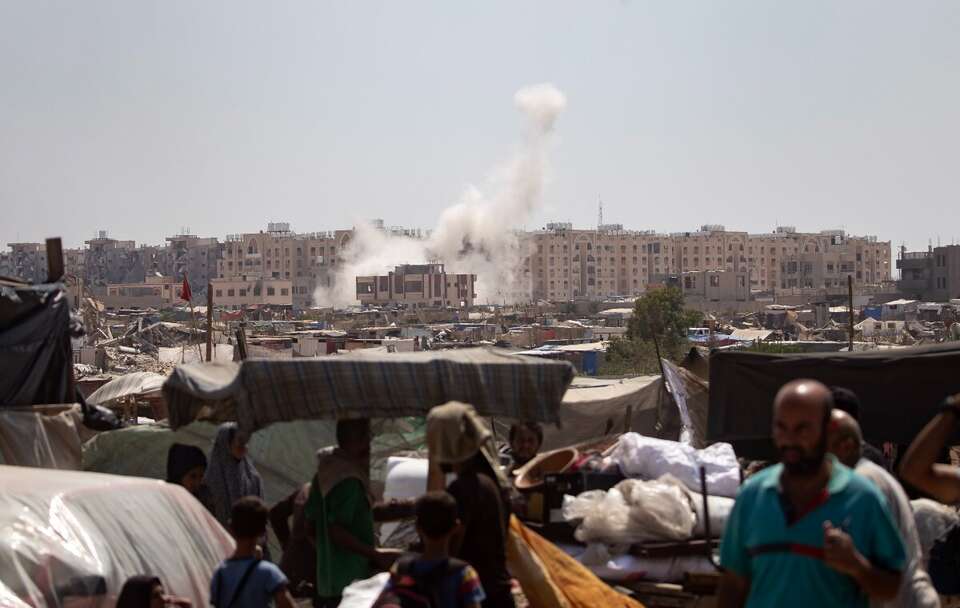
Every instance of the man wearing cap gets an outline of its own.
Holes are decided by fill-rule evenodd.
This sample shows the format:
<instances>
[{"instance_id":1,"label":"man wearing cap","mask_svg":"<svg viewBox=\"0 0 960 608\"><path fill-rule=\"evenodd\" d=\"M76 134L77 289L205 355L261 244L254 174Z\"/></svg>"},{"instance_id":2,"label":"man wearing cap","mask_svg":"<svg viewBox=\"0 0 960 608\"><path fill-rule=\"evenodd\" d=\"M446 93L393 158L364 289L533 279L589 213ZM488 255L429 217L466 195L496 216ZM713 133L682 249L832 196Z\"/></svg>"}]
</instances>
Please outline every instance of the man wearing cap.
<instances>
[{"instance_id":1,"label":"man wearing cap","mask_svg":"<svg viewBox=\"0 0 960 608\"><path fill-rule=\"evenodd\" d=\"M897 595L906 559L904 547L881 493L869 481L857 475L827 452L827 431L833 403L829 388L813 380L796 380L785 385L775 397L773 417L773 440L781 455L781 463L768 468L748 480L740 490L721 543L721 564L725 571L717 594L720 608L769 606L788 607L868 606L870 599L892 599Z\"/></svg>"}]
</instances>

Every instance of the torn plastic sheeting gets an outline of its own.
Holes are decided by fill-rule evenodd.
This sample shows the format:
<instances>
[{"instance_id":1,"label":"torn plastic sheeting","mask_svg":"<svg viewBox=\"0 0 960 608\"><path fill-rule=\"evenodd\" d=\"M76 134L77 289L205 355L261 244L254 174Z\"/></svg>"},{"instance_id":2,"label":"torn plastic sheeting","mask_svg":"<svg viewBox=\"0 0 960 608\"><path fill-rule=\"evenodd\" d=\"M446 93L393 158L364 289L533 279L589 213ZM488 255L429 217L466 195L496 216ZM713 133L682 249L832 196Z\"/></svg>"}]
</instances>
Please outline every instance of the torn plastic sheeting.
<instances>
[{"instance_id":1,"label":"torn plastic sheeting","mask_svg":"<svg viewBox=\"0 0 960 608\"><path fill-rule=\"evenodd\" d=\"M0 465L0 597L0 605L65 606L69 595L79 596L85 587L92 596L97 587L105 587L105 605L111 607L128 577L147 573L159 577L169 593L189 598L195 606L208 605L209 580L216 565L232 551L233 541L217 521L182 487L151 480L69 471L38 470Z\"/></svg>"},{"instance_id":2,"label":"torn plastic sheeting","mask_svg":"<svg viewBox=\"0 0 960 608\"><path fill-rule=\"evenodd\" d=\"M0 410L0 464L57 469L80 470L82 460L82 447L78 428L82 423L82 413L79 405L72 405L65 411L55 414L46 414L39 411Z\"/></svg>"}]
</instances>

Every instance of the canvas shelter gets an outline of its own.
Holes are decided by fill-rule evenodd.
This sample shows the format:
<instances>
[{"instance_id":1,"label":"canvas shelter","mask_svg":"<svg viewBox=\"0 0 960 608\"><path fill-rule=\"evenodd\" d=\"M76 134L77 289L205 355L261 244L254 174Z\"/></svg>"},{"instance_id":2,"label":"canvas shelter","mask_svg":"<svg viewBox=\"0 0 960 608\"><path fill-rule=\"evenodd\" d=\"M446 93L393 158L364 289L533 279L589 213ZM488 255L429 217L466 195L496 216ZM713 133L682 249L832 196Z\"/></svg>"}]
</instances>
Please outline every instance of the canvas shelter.
<instances>
[{"instance_id":1,"label":"canvas shelter","mask_svg":"<svg viewBox=\"0 0 960 608\"><path fill-rule=\"evenodd\" d=\"M840 386L855 391L861 400L860 422L866 439L872 443L893 442L908 445L921 429L937 412L939 405L945 397L960 391L960 345L948 343L934 346L846 353L785 354L781 355L731 351L717 352L710 359L708 440L732 442L739 455L755 458L770 458L773 454L770 438L773 400L780 387L794 379L811 378L832 386Z\"/></svg>"},{"instance_id":2,"label":"canvas shelter","mask_svg":"<svg viewBox=\"0 0 960 608\"><path fill-rule=\"evenodd\" d=\"M395 418L426 415L430 408L451 401L471 403L481 415L558 423L560 402L573 377L573 368L569 363L520 357L485 348L365 356L351 355L313 359L271 360L247 360L237 363L206 363L179 366L164 384L163 391L168 403L170 425L176 429L198 419L220 422L234 420L246 431L252 432L276 422L309 419L358 418Z\"/></svg>"}]
</instances>

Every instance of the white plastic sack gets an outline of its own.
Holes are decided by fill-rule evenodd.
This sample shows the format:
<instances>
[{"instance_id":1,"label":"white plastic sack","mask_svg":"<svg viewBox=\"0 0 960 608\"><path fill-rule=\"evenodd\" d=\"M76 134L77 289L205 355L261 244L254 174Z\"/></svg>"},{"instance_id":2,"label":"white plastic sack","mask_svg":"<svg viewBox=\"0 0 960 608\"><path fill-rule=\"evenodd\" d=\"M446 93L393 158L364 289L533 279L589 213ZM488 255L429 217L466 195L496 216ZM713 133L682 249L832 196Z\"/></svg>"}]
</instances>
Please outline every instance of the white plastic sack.
<instances>
[{"instance_id":1,"label":"white plastic sack","mask_svg":"<svg viewBox=\"0 0 960 608\"><path fill-rule=\"evenodd\" d=\"M390 574L385 572L376 575L368 579L356 581L344 589L339 608L371 608L382 592L390 578Z\"/></svg>"},{"instance_id":2,"label":"white plastic sack","mask_svg":"<svg viewBox=\"0 0 960 608\"><path fill-rule=\"evenodd\" d=\"M402 457L392 457L387 458L385 486L383 497L386 502L392 499L407 499L416 498L426 493L428 470L428 460ZM388 522L381 525L380 539L389 539L398 527L398 522Z\"/></svg>"},{"instance_id":3,"label":"white plastic sack","mask_svg":"<svg viewBox=\"0 0 960 608\"><path fill-rule=\"evenodd\" d=\"M647 481L628 479L606 492L591 491L565 503L563 510L564 517L569 520L583 519L575 533L576 540L585 543L603 543L613 545L631 544L647 541L677 541L691 538L695 520L686 489L674 480L666 479Z\"/></svg>"},{"instance_id":4,"label":"white plastic sack","mask_svg":"<svg viewBox=\"0 0 960 608\"><path fill-rule=\"evenodd\" d=\"M911 501L923 557L924 567L928 566L930 552L937 540L943 538L947 532L955 526L960 524L960 516L954 508L950 507L929 499L919 499Z\"/></svg>"},{"instance_id":5,"label":"white plastic sack","mask_svg":"<svg viewBox=\"0 0 960 608\"><path fill-rule=\"evenodd\" d=\"M735 502L735 499L722 496L708 496L707 505L709 511L710 531L713 538L721 538ZM699 492L690 492L690 501L695 514L696 520L694 531L694 538L703 538L707 535L703 510L703 497Z\"/></svg>"},{"instance_id":6,"label":"white plastic sack","mask_svg":"<svg viewBox=\"0 0 960 608\"><path fill-rule=\"evenodd\" d=\"M159 576L168 593L189 598L196 607L209 605L208 592L213 569L232 552L233 540L207 510L182 487L154 480L79 472L0 466L0 606L63 606L65 602L76 601L82 587L92 591L98 582L107 589L97 606L112 607L125 581L131 576L147 574Z\"/></svg>"},{"instance_id":7,"label":"white plastic sack","mask_svg":"<svg viewBox=\"0 0 960 608\"><path fill-rule=\"evenodd\" d=\"M706 471L708 494L730 497L735 497L740 484L740 470L733 447L726 443L717 443L701 450L676 442L648 437L635 433L626 433L621 438L610 456L625 476L644 479L656 479L665 474L671 474L692 491L700 491L700 466L705 467Z\"/></svg>"}]
</instances>

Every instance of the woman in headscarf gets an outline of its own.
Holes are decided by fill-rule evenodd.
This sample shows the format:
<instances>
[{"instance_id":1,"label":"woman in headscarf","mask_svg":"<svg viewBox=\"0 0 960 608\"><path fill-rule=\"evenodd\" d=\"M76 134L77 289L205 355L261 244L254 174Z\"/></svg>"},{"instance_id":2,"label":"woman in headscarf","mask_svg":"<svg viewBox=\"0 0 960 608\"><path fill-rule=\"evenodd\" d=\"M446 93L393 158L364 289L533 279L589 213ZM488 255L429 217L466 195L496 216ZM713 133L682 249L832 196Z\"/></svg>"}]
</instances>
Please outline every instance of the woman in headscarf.
<instances>
[{"instance_id":1,"label":"woman in headscarf","mask_svg":"<svg viewBox=\"0 0 960 608\"><path fill-rule=\"evenodd\" d=\"M167 473L166 482L184 487L213 514L213 506L210 492L204 483L204 477L207 466L207 457L199 447L184 444L174 443L169 447L167 462Z\"/></svg>"},{"instance_id":2,"label":"woman in headscarf","mask_svg":"<svg viewBox=\"0 0 960 608\"><path fill-rule=\"evenodd\" d=\"M203 482L210 491L213 507L213 513L223 526L228 526L233 503L239 499L248 496L255 496L263 499L263 494L261 478L247 452L249 437L238 429L237 423L224 423L219 427Z\"/></svg>"},{"instance_id":3,"label":"woman in headscarf","mask_svg":"<svg viewBox=\"0 0 960 608\"><path fill-rule=\"evenodd\" d=\"M512 608L514 604L511 587L511 579L506 566L506 540L509 518L509 484L499 467L497 454L492 434L471 405L453 402L432 409L427 418L427 443L431 465L439 465L442 471L457 473L457 479L446 489L457 501L460 519L464 527L461 537L454 541L451 553L456 557L472 565L477 572L487 596L482 608Z\"/></svg>"}]
</instances>

